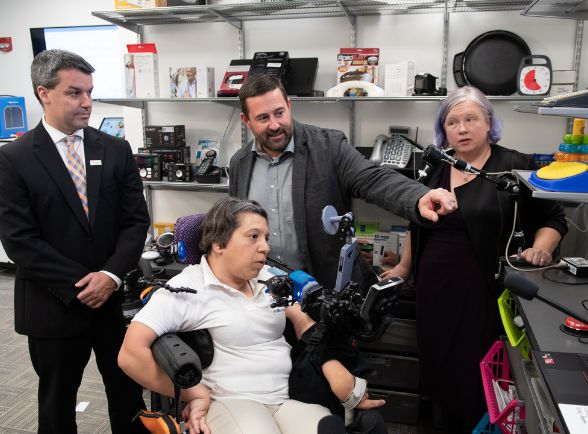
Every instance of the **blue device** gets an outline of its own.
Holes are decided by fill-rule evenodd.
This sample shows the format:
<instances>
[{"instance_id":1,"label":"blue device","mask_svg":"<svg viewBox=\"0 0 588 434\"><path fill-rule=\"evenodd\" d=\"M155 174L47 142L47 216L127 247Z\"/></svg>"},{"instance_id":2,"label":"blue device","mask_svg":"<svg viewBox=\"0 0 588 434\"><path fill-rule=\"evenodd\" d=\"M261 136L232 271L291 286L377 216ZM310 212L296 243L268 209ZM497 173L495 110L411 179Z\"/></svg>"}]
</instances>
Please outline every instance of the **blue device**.
<instances>
[{"instance_id":1,"label":"blue device","mask_svg":"<svg viewBox=\"0 0 588 434\"><path fill-rule=\"evenodd\" d=\"M529 183L536 187L547 191L566 192L571 192L588 193L588 169L583 172L571 176L562 176L566 173L563 173L561 178L557 179L542 179L537 176L537 171L532 173L529 179ZM573 162L577 164L588 164L584 162Z\"/></svg>"},{"instance_id":2,"label":"blue device","mask_svg":"<svg viewBox=\"0 0 588 434\"><path fill-rule=\"evenodd\" d=\"M17 132L28 132L24 97L15 97L7 96L5 97L0 97L0 138L9 138L14 137Z\"/></svg>"}]
</instances>

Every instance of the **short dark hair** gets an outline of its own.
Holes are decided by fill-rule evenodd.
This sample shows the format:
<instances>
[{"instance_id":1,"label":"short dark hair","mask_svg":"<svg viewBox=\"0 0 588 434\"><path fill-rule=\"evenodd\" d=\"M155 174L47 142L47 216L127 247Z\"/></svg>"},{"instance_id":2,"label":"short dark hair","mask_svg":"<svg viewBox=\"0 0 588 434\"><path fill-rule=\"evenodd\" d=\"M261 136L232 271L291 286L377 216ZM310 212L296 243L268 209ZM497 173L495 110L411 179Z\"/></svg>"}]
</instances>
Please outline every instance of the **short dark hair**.
<instances>
[{"instance_id":1,"label":"short dark hair","mask_svg":"<svg viewBox=\"0 0 588 434\"><path fill-rule=\"evenodd\" d=\"M92 74L95 70L87 61L77 54L64 50L47 50L38 54L34 59L31 65L31 78L35 96L41 103L37 90L40 85L48 89L54 89L59 83L59 78L57 73L62 70L77 70L88 75Z\"/></svg>"},{"instance_id":2,"label":"short dark hair","mask_svg":"<svg viewBox=\"0 0 588 434\"><path fill-rule=\"evenodd\" d=\"M248 98L264 95L267 93L279 88L287 103L287 93L281 81L275 77L265 74L256 74L258 75L249 76L242 85L239 91L239 97L243 114L248 118L248 108L246 102Z\"/></svg>"},{"instance_id":3,"label":"short dark hair","mask_svg":"<svg viewBox=\"0 0 588 434\"><path fill-rule=\"evenodd\" d=\"M240 225L239 215L243 213L251 213L261 215L267 222L267 213L255 200L243 200L233 197L228 197L217 201L207 213L203 225L203 232L199 247L201 251L207 254L211 252L213 243L218 243L221 248L225 248L232 236L234 232ZM238 208L237 204L249 204L233 213L232 209Z\"/></svg>"}]
</instances>

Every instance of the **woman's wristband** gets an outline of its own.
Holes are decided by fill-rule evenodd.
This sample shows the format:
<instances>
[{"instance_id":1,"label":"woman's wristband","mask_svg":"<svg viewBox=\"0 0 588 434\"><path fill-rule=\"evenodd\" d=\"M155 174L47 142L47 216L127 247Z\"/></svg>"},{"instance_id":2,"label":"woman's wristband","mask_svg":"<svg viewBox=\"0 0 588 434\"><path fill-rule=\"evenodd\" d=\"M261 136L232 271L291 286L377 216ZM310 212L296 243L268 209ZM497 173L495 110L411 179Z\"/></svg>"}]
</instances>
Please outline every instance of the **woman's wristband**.
<instances>
[{"instance_id":1,"label":"woman's wristband","mask_svg":"<svg viewBox=\"0 0 588 434\"><path fill-rule=\"evenodd\" d=\"M354 386L352 391L350 395L346 400L341 402L341 403L345 409L352 409L356 407L361 401L365 393L366 389L367 381L358 377L354 377Z\"/></svg>"}]
</instances>

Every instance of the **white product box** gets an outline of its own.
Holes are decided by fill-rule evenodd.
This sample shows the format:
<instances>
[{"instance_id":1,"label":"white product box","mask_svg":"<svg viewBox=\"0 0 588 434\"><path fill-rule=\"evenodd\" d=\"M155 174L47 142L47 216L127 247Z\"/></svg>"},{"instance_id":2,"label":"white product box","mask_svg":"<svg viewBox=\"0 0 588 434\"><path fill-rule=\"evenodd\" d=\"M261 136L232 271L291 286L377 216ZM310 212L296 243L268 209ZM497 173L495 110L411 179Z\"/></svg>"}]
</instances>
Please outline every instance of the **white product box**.
<instances>
[{"instance_id":1,"label":"white product box","mask_svg":"<svg viewBox=\"0 0 588 434\"><path fill-rule=\"evenodd\" d=\"M572 84L552 84L550 92L550 96L554 96L563 95L568 93L572 93L574 85Z\"/></svg>"},{"instance_id":2,"label":"white product box","mask_svg":"<svg viewBox=\"0 0 588 434\"><path fill-rule=\"evenodd\" d=\"M215 96L215 89L214 68L210 67L197 67L196 82L197 80L197 98L209 98Z\"/></svg>"},{"instance_id":3,"label":"white product box","mask_svg":"<svg viewBox=\"0 0 588 434\"><path fill-rule=\"evenodd\" d=\"M391 228L391 233L397 233L398 235L398 258L399 262L402 257L407 236L408 230L408 226L398 225L393 225Z\"/></svg>"},{"instance_id":4,"label":"white product box","mask_svg":"<svg viewBox=\"0 0 588 434\"><path fill-rule=\"evenodd\" d=\"M557 84L566 84L575 82L575 70L552 70L552 83Z\"/></svg>"},{"instance_id":5,"label":"white product box","mask_svg":"<svg viewBox=\"0 0 588 434\"><path fill-rule=\"evenodd\" d=\"M159 98L159 80L158 57L155 44L128 44L127 47L129 54L124 54L125 80L125 96L128 98Z\"/></svg>"},{"instance_id":6,"label":"white product box","mask_svg":"<svg viewBox=\"0 0 588 434\"><path fill-rule=\"evenodd\" d=\"M385 64L385 91L391 96L412 96L414 89L414 79L416 71L416 64L412 61L407 60L396 64Z\"/></svg>"},{"instance_id":7,"label":"white product box","mask_svg":"<svg viewBox=\"0 0 588 434\"><path fill-rule=\"evenodd\" d=\"M382 260L385 256L386 251L390 257L390 253L395 256L397 265L398 261L398 257L399 237L398 233L386 232L378 232L374 234L373 251L373 265L385 268L393 268L394 265L387 263L383 265Z\"/></svg>"}]
</instances>

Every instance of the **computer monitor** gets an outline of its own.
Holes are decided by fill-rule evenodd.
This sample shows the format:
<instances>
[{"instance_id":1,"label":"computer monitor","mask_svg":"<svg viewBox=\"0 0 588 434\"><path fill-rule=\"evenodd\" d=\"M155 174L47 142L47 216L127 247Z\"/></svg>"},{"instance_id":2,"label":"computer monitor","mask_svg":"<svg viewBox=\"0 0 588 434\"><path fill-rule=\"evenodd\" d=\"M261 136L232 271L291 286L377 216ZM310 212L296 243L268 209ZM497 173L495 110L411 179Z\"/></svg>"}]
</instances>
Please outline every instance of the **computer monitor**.
<instances>
[{"instance_id":1,"label":"computer monitor","mask_svg":"<svg viewBox=\"0 0 588 434\"><path fill-rule=\"evenodd\" d=\"M123 68L122 57L120 47L118 25L100 25L95 26L48 27L44 28L31 28L30 32L34 56L45 50L62 49L78 54L94 67L93 82L94 88L92 94L92 99L109 99L124 98Z\"/></svg>"},{"instance_id":2,"label":"computer monitor","mask_svg":"<svg viewBox=\"0 0 588 434\"><path fill-rule=\"evenodd\" d=\"M103 119L103 120L100 126L99 130L105 133L116 137L123 138L125 137L124 121L124 117L107 117Z\"/></svg>"}]
</instances>

